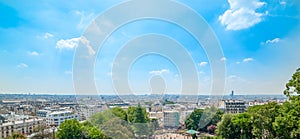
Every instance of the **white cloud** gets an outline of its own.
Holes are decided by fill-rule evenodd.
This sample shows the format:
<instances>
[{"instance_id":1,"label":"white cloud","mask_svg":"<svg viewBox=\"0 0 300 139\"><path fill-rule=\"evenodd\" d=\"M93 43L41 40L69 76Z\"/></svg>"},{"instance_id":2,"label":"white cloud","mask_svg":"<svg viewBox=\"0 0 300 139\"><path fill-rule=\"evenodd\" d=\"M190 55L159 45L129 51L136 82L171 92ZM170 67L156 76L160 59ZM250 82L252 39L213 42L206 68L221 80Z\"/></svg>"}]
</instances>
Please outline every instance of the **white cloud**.
<instances>
[{"instance_id":1,"label":"white cloud","mask_svg":"<svg viewBox=\"0 0 300 139\"><path fill-rule=\"evenodd\" d=\"M228 60L225 58L227 57L223 57L219 60L224 61Z\"/></svg>"},{"instance_id":2,"label":"white cloud","mask_svg":"<svg viewBox=\"0 0 300 139\"><path fill-rule=\"evenodd\" d=\"M209 63L207 62L201 62L200 61L199 66L205 66Z\"/></svg>"},{"instance_id":3,"label":"white cloud","mask_svg":"<svg viewBox=\"0 0 300 139\"><path fill-rule=\"evenodd\" d=\"M272 40L268 40L264 43L269 44L274 44L279 42L280 40L280 38L275 38Z\"/></svg>"},{"instance_id":4,"label":"white cloud","mask_svg":"<svg viewBox=\"0 0 300 139\"><path fill-rule=\"evenodd\" d=\"M219 21L220 19L221 24L226 26L226 30L239 30L248 28L253 26L256 24L261 22L263 17L264 13L260 13L256 12L256 10L266 4L265 2L261 2L258 0L228 0L228 2L230 6L231 7L222 14L224 15L219 16Z\"/></svg>"},{"instance_id":5,"label":"white cloud","mask_svg":"<svg viewBox=\"0 0 300 139\"><path fill-rule=\"evenodd\" d=\"M169 69L161 69L163 70L158 70L150 71L149 74L154 75L162 75L164 73L169 73Z\"/></svg>"},{"instance_id":6,"label":"white cloud","mask_svg":"<svg viewBox=\"0 0 300 139\"><path fill-rule=\"evenodd\" d=\"M45 38L43 39L46 39L54 37L54 35L50 33L46 32L43 37Z\"/></svg>"},{"instance_id":7,"label":"white cloud","mask_svg":"<svg viewBox=\"0 0 300 139\"><path fill-rule=\"evenodd\" d=\"M45 33L41 35L36 36L37 38L42 39L49 39L54 37L54 35L48 32Z\"/></svg>"},{"instance_id":8,"label":"white cloud","mask_svg":"<svg viewBox=\"0 0 300 139\"><path fill-rule=\"evenodd\" d=\"M28 65L24 63L20 63L20 64L16 66L19 68L28 68L29 66Z\"/></svg>"},{"instance_id":9,"label":"white cloud","mask_svg":"<svg viewBox=\"0 0 300 139\"><path fill-rule=\"evenodd\" d=\"M59 40L56 44L56 48L61 49L73 49L77 47L80 40L80 37L76 38L73 38L64 40L64 39Z\"/></svg>"},{"instance_id":10,"label":"white cloud","mask_svg":"<svg viewBox=\"0 0 300 139\"><path fill-rule=\"evenodd\" d=\"M40 54L38 52L34 51L31 52L29 51L26 53L31 56L39 56Z\"/></svg>"},{"instance_id":11,"label":"white cloud","mask_svg":"<svg viewBox=\"0 0 300 139\"><path fill-rule=\"evenodd\" d=\"M80 42L85 46L87 47L88 51L88 52L90 55L94 55L96 53L95 51L90 44L90 42L87 38L83 37L79 37L77 38L73 38L64 40L64 39L59 40L56 44L56 48L61 50L64 49L76 49L74 48L78 47L79 42Z\"/></svg>"},{"instance_id":12,"label":"white cloud","mask_svg":"<svg viewBox=\"0 0 300 139\"><path fill-rule=\"evenodd\" d=\"M255 60L252 58L247 58L243 59L243 62L249 62Z\"/></svg>"}]
</instances>

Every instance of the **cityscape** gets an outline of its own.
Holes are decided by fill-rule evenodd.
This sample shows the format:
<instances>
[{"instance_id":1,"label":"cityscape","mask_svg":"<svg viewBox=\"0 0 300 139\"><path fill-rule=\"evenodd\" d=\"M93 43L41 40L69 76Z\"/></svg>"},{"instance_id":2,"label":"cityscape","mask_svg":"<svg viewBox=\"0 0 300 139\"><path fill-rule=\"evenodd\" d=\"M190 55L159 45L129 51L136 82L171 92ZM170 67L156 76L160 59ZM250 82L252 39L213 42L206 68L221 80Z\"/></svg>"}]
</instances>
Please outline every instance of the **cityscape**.
<instances>
[{"instance_id":1,"label":"cityscape","mask_svg":"<svg viewBox=\"0 0 300 139\"><path fill-rule=\"evenodd\" d=\"M299 57L300 47L300 2L296 0L217 0L213 1L155 0L79 0L71 1L8 1L0 0L0 139L300 139L300 61Z\"/></svg>"}]
</instances>

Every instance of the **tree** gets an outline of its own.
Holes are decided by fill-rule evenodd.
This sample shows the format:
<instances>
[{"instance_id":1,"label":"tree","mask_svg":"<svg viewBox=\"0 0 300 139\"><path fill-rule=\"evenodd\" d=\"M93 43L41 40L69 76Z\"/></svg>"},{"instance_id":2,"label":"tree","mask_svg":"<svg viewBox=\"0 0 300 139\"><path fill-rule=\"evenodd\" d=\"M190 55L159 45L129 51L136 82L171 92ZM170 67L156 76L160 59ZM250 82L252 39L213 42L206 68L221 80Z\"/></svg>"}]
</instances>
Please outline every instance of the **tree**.
<instances>
[{"instance_id":1,"label":"tree","mask_svg":"<svg viewBox=\"0 0 300 139\"><path fill-rule=\"evenodd\" d=\"M188 117L185 122L185 123L187 129L191 129L198 130L199 125L201 117L204 111L203 109L195 109Z\"/></svg>"},{"instance_id":2,"label":"tree","mask_svg":"<svg viewBox=\"0 0 300 139\"><path fill-rule=\"evenodd\" d=\"M62 123L60 125L57 130L56 136L60 139L77 139L82 137L82 126L78 121L77 119L74 119L70 120L66 120Z\"/></svg>"},{"instance_id":3,"label":"tree","mask_svg":"<svg viewBox=\"0 0 300 139\"><path fill-rule=\"evenodd\" d=\"M41 139L48 138L52 138L53 136L52 132L48 132L45 130L50 128L45 124L40 124L42 125L39 125L34 128L34 132L36 132L36 134L31 138L36 139Z\"/></svg>"},{"instance_id":4,"label":"tree","mask_svg":"<svg viewBox=\"0 0 300 139\"><path fill-rule=\"evenodd\" d=\"M241 128L241 132L240 133L242 137L243 135L243 138L247 138L251 139L252 137L252 126L251 115L248 113L240 113L242 114L237 114L232 117L232 122L236 125Z\"/></svg>"},{"instance_id":5,"label":"tree","mask_svg":"<svg viewBox=\"0 0 300 139\"><path fill-rule=\"evenodd\" d=\"M23 134L17 133L13 133L12 136L8 136L7 139L26 139L26 138Z\"/></svg>"},{"instance_id":6,"label":"tree","mask_svg":"<svg viewBox=\"0 0 300 139\"><path fill-rule=\"evenodd\" d=\"M290 81L286 84L286 89L284 90L284 94L289 97L293 94L298 94L299 96L300 92L300 69L299 67L293 75L292 74L292 79L288 80Z\"/></svg>"},{"instance_id":7,"label":"tree","mask_svg":"<svg viewBox=\"0 0 300 139\"><path fill-rule=\"evenodd\" d=\"M192 129L204 131L207 131L207 127L210 125L217 125L218 122L221 121L222 116L224 113L224 112L215 107L210 107L212 108L206 108L205 110L199 109L195 109L188 117L185 122L187 130L188 129Z\"/></svg>"},{"instance_id":8,"label":"tree","mask_svg":"<svg viewBox=\"0 0 300 139\"><path fill-rule=\"evenodd\" d=\"M207 127L207 129L208 133L213 134L215 133L216 127L215 125L211 125Z\"/></svg>"},{"instance_id":9,"label":"tree","mask_svg":"<svg viewBox=\"0 0 300 139\"><path fill-rule=\"evenodd\" d=\"M264 105L251 107L246 111L251 114L252 126L253 127L252 132L254 137L261 138L275 138L276 136L276 132L273 127L273 122L275 122L275 118L279 115L278 110L279 112L280 105L279 105L275 102L271 102L269 103Z\"/></svg>"},{"instance_id":10,"label":"tree","mask_svg":"<svg viewBox=\"0 0 300 139\"><path fill-rule=\"evenodd\" d=\"M284 138L288 139L295 138L300 138L300 116L299 118L300 112L300 95L299 97L300 91L300 68L298 68L294 74L293 73L292 77L286 85L286 89L284 90L284 94L290 99L284 103L279 110L279 115L275 118L275 122L273 122L273 127L276 132L277 137L280 138Z\"/></svg>"},{"instance_id":11,"label":"tree","mask_svg":"<svg viewBox=\"0 0 300 139\"><path fill-rule=\"evenodd\" d=\"M133 138L133 133L130 126L128 124L124 124L124 121L117 117L115 117L105 122L100 125L99 124L100 128L104 134L112 138L117 139L124 139Z\"/></svg>"},{"instance_id":12,"label":"tree","mask_svg":"<svg viewBox=\"0 0 300 139\"><path fill-rule=\"evenodd\" d=\"M86 122L81 123L82 129L81 127L82 137L84 139L111 139L108 137L104 134L103 134L101 130L95 126L90 122L88 121L84 121Z\"/></svg>"},{"instance_id":13,"label":"tree","mask_svg":"<svg viewBox=\"0 0 300 139\"><path fill-rule=\"evenodd\" d=\"M98 126L110 120L111 119L116 118L117 116L113 114L110 110L104 110L106 111L99 112L92 115L89 119L90 122L97 126Z\"/></svg>"},{"instance_id":14,"label":"tree","mask_svg":"<svg viewBox=\"0 0 300 139\"><path fill-rule=\"evenodd\" d=\"M136 109L136 112L134 113L134 117L132 122L135 123L147 123L148 121L146 110L147 109L143 108L139 103Z\"/></svg>"},{"instance_id":15,"label":"tree","mask_svg":"<svg viewBox=\"0 0 300 139\"><path fill-rule=\"evenodd\" d=\"M93 126L100 127L101 130L104 134L105 135L109 137L118 139L119 138L132 138L133 136L132 130L127 121L123 121L125 120L120 118L123 117L123 112L118 108L114 109L113 109L100 112L93 115L89 119Z\"/></svg>"},{"instance_id":16,"label":"tree","mask_svg":"<svg viewBox=\"0 0 300 139\"><path fill-rule=\"evenodd\" d=\"M120 118L125 121L127 121L127 114L125 110L119 107L113 107L115 108L111 109L111 112L116 116Z\"/></svg>"},{"instance_id":17,"label":"tree","mask_svg":"<svg viewBox=\"0 0 300 139\"><path fill-rule=\"evenodd\" d=\"M87 139L109 139L109 137L108 137L102 133L99 129L95 127L90 127L92 128L88 128L88 132Z\"/></svg>"},{"instance_id":18,"label":"tree","mask_svg":"<svg viewBox=\"0 0 300 139\"><path fill-rule=\"evenodd\" d=\"M279 116L275 118L275 122L273 122L273 127L275 130L278 138L285 138L287 139L300 138L300 100L298 96L293 96L295 97L291 97L290 101L286 101L279 110Z\"/></svg>"},{"instance_id":19,"label":"tree","mask_svg":"<svg viewBox=\"0 0 300 139\"><path fill-rule=\"evenodd\" d=\"M132 124L131 122L133 130L137 137L148 136L152 134L153 127L150 122L149 124L149 119L148 119L146 110L147 109L143 108L139 103L137 107L135 110L137 110L133 113Z\"/></svg>"},{"instance_id":20,"label":"tree","mask_svg":"<svg viewBox=\"0 0 300 139\"><path fill-rule=\"evenodd\" d=\"M217 134L223 138L228 139L232 139L241 137L240 136L240 127L239 127L235 124L232 122L232 119L233 115L231 114L227 114L223 115L221 122L220 121L217 125L217 131L216 129Z\"/></svg>"},{"instance_id":21,"label":"tree","mask_svg":"<svg viewBox=\"0 0 300 139\"><path fill-rule=\"evenodd\" d=\"M131 106L129 108L128 106L127 113L127 119L129 123L132 123L134 120L136 110L137 112L137 107Z\"/></svg>"}]
</instances>

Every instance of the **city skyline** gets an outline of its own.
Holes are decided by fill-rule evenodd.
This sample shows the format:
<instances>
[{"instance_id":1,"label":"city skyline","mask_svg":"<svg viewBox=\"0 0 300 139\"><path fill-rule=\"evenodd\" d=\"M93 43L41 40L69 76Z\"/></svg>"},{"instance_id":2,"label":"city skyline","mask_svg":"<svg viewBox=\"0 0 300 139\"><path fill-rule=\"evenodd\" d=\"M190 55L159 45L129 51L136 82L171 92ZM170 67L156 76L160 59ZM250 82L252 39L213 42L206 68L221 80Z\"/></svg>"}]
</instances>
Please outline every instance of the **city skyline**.
<instances>
[{"instance_id":1,"label":"city skyline","mask_svg":"<svg viewBox=\"0 0 300 139\"><path fill-rule=\"evenodd\" d=\"M107 0L86 2L80 0L75 3L46 1L42 2L28 2L24 3L9 1L0 1L0 45L0 74L1 78L0 93L75 94L72 77L72 69L75 50L80 41L80 37L94 19L113 6L124 2L120 0L113 1ZM286 84L300 64L300 60L297 54L300 50L297 46L300 42L298 38L300 34L299 13L300 3L296 0L287 0L271 1L255 0L251 1L243 0L213 1L188 1L178 0L177 2L191 8L207 22L217 37L223 51L224 57L218 60L226 62L226 83L224 95L228 95L234 89L235 94L244 95L282 94ZM114 95L111 71L114 59L124 44L138 36L145 34L160 34L171 37L182 44L192 57L196 67L200 84L200 91L194 94L206 95L210 94L212 78L210 63L202 46L186 31L173 24L157 20L146 19L127 24L115 31L106 41L100 51L96 52L95 73L94 79L100 95ZM130 86L134 92L140 93L151 92L150 83L150 78L157 75L165 80L167 94L180 94L180 87L181 77L176 65L165 58L157 55L148 55L135 61L128 73ZM170 53L177 50L169 49ZM116 18L124 15L116 15Z\"/></svg>"}]
</instances>

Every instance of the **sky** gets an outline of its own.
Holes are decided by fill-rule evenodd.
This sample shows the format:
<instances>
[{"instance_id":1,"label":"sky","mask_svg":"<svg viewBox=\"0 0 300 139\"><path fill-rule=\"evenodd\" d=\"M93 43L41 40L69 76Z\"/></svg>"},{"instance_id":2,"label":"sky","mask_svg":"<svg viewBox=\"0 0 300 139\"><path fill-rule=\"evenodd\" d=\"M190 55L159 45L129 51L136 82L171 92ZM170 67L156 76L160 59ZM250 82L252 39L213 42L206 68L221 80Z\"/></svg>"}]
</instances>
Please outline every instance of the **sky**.
<instances>
[{"instance_id":1,"label":"sky","mask_svg":"<svg viewBox=\"0 0 300 139\"><path fill-rule=\"evenodd\" d=\"M73 82L73 65L77 48L82 41L81 37L97 18L102 22L99 17L113 7L128 2L119 0L76 0L71 2L54 0L32 1L8 1L0 0L0 93L32 93L55 94L75 94ZM218 60L225 62L225 71L224 90L219 94L228 94L233 90L238 94L244 95L265 94L281 94L285 88L285 84L300 65L299 53L300 49L300 12L300 2L295 0L190 0L175 0L175 2L187 7L204 19L214 33L222 50L223 57ZM143 19L124 24L107 37L99 50L93 53L95 57L93 78L99 94L116 94L113 69L114 61L123 48L132 40L146 34L157 34L169 37L178 42L191 57L196 69L199 82L199 91L193 94L209 95L211 91L214 72L206 49L185 29L164 20L150 19ZM137 58L132 62L128 71L128 80L130 88L134 94L148 94L155 93L153 86L161 88L164 93L181 94L183 75L178 68L177 62L180 56L174 60L158 54L152 53ZM133 11L133 9L127 9L122 14L114 15L110 18L117 20L139 11ZM189 12L179 14L171 14L172 18L184 20L192 15ZM180 50L166 44L163 48L171 54L176 53ZM157 5L156 13L158 13L171 7ZM136 5L137 9L148 5ZM162 40L161 44L166 43ZM86 67L78 67L83 69Z\"/></svg>"}]
</instances>

